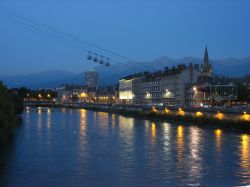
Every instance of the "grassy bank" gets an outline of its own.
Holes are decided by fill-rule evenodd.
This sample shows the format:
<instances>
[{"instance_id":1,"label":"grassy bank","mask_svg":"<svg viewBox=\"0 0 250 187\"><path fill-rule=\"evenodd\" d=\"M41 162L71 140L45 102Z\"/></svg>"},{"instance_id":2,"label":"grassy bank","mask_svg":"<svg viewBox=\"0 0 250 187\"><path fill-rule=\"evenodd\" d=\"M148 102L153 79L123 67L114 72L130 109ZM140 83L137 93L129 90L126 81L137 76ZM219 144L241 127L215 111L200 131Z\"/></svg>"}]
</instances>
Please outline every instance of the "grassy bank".
<instances>
[{"instance_id":1,"label":"grassy bank","mask_svg":"<svg viewBox=\"0 0 250 187\"><path fill-rule=\"evenodd\" d=\"M6 142L12 135L13 131L13 130L18 122L21 120L20 115L22 112L23 108L21 100L18 96L18 93L16 93L10 90L0 82L0 143Z\"/></svg>"},{"instance_id":2,"label":"grassy bank","mask_svg":"<svg viewBox=\"0 0 250 187\"><path fill-rule=\"evenodd\" d=\"M145 111L129 110L123 109L101 108L97 106L88 106L83 108L95 111L100 111L118 114L133 117L147 119L156 121L177 122L186 124L190 124L198 126L206 127L215 129L216 128L224 129L234 131L238 131L238 132L250 134L250 123L249 121L245 121L239 120L239 121L224 119L222 120L214 118L209 117L205 115L197 117L190 115L184 115L186 116L181 115L162 113L150 111L151 112Z\"/></svg>"}]
</instances>

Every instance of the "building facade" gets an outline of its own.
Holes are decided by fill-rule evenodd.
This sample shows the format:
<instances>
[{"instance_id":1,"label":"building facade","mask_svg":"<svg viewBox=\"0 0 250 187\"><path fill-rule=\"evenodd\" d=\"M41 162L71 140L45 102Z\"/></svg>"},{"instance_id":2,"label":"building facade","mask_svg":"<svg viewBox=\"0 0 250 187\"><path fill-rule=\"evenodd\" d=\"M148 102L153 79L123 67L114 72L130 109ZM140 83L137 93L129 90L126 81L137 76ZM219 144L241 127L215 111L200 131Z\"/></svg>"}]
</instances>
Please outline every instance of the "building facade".
<instances>
[{"instance_id":1,"label":"building facade","mask_svg":"<svg viewBox=\"0 0 250 187\"><path fill-rule=\"evenodd\" d=\"M185 105L185 85L194 83L197 79L200 74L199 66L191 64L187 66L183 64L176 67L172 67L172 69L165 68L165 71L159 71L151 73L147 72L142 73L129 76L119 80L119 98L122 103L145 104L150 104L173 105Z\"/></svg>"},{"instance_id":2,"label":"building facade","mask_svg":"<svg viewBox=\"0 0 250 187\"><path fill-rule=\"evenodd\" d=\"M125 103L129 104L136 103L140 102L140 82L143 77L144 77L144 73L138 73L140 74L136 74L125 77L119 80L119 102L121 103Z\"/></svg>"},{"instance_id":3,"label":"building facade","mask_svg":"<svg viewBox=\"0 0 250 187\"><path fill-rule=\"evenodd\" d=\"M140 86L140 92L142 104L152 104L173 105L185 105L185 85L192 83L197 80L198 76L200 75L199 66L193 66L193 64L189 64L189 66L182 64L176 67L172 67L172 69L165 68L165 70L161 72L161 71L145 75L143 79L141 79Z\"/></svg>"},{"instance_id":4,"label":"building facade","mask_svg":"<svg viewBox=\"0 0 250 187\"><path fill-rule=\"evenodd\" d=\"M82 86L70 85L66 85L56 88L57 96L57 102L61 103L78 102L86 102L87 100L87 90L86 88Z\"/></svg>"},{"instance_id":5,"label":"building facade","mask_svg":"<svg viewBox=\"0 0 250 187\"><path fill-rule=\"evenodd\" d=\"M213 77L212 72L212 66L209 62L208 51L206 46L200 77L199 75L197 81L197 82L193 84L190 84L186 85L185 91L185 95L186 105L195 106L211 106L221 104L223 103L232 101L237 99L237 86L231 83L229 84L224 84L216 83Z\"/></svg>"}]
</instances>

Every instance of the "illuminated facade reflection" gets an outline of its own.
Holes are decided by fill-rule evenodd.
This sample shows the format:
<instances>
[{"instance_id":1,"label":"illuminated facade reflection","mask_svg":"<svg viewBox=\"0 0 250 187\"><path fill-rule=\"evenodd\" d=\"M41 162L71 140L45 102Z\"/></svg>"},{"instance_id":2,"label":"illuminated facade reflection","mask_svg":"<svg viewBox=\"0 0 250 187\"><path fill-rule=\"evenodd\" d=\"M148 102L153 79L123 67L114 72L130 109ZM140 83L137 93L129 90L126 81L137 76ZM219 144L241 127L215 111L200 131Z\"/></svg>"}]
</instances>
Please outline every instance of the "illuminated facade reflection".
<instances>
[{"instance_id":1,"label":"illuminated facade reflection","mask_svg":"<svg viewBox=\"0 0 250 187\"><path fill-rule=\"evenodd\" d=\"M188 163L187 161L188 171L189 183L195 183L196 185L200 184L200 180L202 176L202 162L203 162L201 154L202 154L203 149L203 145L201 141L201 138L200 129L196 127L191 127L189 131L189 145L190 153L188 156Z\"/></svg>"},{"instance_id":2,"label":"illuminated facade reflection","mask_svg":"<svg viewBox=\"0 0 250 187\"><path fill-rule=\"evenodd\" d=\"M82 109L80 109L80 134L85 134L86 132L86 110Z\"/></svg>"},{"instance_id":3,"label":"illuminated facade reflection","mask_svg":"<svg viewBox=\"0 0 250 187\"><path fill-rule=\"evenodd\" d=\"M242 176L241 185L249 185L250 183L250 159L249 142L250 140L249 135L244 134L240 136L241 140L241 143L239 147L240 150L239 151L240 163L239 161L240 166L240 170L239 175Z\"/></svg>"},{"instance_id":4,"label":"illuminated facade reflection","mask_svg":"<svg viewBox=\"0 0 250 187\"><path fill-rule=\"evenodd\" d=\"M164 148L165 153L167 156L170 152L168 151L170 151L170 147L172 138L171 131L171 129L170 125L172 124L167 123L163 123L163 127L164 135L163 134Z\"/></svg>"}]
</instances>

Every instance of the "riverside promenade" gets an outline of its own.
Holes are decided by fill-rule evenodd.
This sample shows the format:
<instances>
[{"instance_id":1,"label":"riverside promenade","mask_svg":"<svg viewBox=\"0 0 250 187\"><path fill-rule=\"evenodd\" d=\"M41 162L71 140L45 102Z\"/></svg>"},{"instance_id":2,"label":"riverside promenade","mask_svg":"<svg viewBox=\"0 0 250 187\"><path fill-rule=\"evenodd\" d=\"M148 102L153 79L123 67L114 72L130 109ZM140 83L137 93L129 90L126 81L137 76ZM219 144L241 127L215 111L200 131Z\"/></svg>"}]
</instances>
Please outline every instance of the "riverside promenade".
<instances>
[{"instance_id":1,"label":"riverside promenade","mask_svg":"<svg viewBox=\"0 0 250 187\"><path fill-rule=\"evenodd\" d=\"M88 103L61 103L39 102L26 102L25 105L27 107L33 107L37 108L41 111L41 107L67 108L82 109L112 113L139 118L147 119L152 120L161 121L182 122L188 124L194 124L200 126L208 125L213 128L220 128L227 129L235 131L239 131L243 133L250 133L250 108L245 107L231 108L201 108L173 106L169 106L143 105L114 104Z\"/></svg>"}]
</instances>

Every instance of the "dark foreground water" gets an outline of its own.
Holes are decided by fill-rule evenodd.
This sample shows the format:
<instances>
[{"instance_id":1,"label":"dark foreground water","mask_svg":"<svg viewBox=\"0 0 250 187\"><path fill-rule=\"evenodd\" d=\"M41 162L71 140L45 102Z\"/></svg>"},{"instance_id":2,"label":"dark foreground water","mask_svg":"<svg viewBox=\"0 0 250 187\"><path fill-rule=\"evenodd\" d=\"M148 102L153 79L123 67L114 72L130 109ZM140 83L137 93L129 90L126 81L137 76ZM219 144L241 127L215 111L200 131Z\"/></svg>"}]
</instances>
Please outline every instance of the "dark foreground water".
<instances>
[{"instance_id":1,"label":"dark foreground water","mask_svg":"<svg viewBox=\"0 0 250 187\"><path fill-rule=\"evenodd\" d=\"M42 109L30 109L23 115L24 125L18 129L13 145L6 150L0 152L6 159L2 159L0 171L0 187L63 187L122 186L126 187L141 186L238 186L250 185L250 136L219 130L214 130L192 126L183 126L182 124L156 123L145 120L135 119L107 113L82 110L40 108Z\"/></svg>"}]
</instances>

